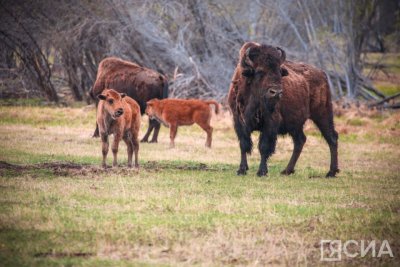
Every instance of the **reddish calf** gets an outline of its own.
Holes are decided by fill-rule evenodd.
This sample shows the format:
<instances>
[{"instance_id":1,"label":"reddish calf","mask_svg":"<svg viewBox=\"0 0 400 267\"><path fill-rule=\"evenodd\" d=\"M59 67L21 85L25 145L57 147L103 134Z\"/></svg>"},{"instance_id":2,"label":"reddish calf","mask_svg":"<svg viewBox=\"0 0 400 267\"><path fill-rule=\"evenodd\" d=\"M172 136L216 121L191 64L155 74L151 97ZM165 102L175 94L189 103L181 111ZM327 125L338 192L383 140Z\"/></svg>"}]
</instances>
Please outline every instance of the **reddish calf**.
<instances>
[{"instance_id":1,"label":"reddish calf","mask_svg":"<svg viewBox=\"0 0 400 267\"><path fill-rule=\"evenodd\" d=\"M215 105L215 111L218 115L219 108L218 104L215 100L205 101L192 99L188 100L178 99L164 99L162 100L154 99L147 102L146 114L152 119L155 119L166 126L170 128L170 141L171 139L170 147L173 148L178 126L191 125L195 123L199 125L207 134L206 147L211 147L213 129L210 125L211 114L211 110L209 106L211 104Z\"/></svg>"},{"instance_id":2,"label":"reddish calf","mask_svg":"<svg viewBox=\"0 0 400 267\"><path fill-rule=\"evenodd\" d=\"M109 148L108 135L114 135L114 140L112 145L113 159L113 166L117 166L117 157L119 142L123 139L127 145L128 157L128 167L132 167L132 160L133 152L135 152L135 167L138 167L138 154L139 146L138 137L140 125L140 108L136 101L122 93L119 93L112 89L105 89L98 97L100 101L99 101L97 113L97 122L102 143L102 151L103 157L102 166L106 168L106 159Z\"/></svg>"}]
</instances>

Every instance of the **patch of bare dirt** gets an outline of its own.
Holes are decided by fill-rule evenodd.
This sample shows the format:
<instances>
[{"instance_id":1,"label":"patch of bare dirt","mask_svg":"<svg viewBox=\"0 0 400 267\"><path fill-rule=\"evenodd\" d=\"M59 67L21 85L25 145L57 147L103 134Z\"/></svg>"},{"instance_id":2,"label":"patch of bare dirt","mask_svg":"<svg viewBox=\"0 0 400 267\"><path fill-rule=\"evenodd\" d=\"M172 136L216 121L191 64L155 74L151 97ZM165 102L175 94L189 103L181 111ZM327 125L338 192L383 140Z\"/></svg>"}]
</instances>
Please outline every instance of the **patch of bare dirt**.
<instances>
[{"instance_id":1,"label":"patch of bare dirt","mask_svg":"<svg viewBox=\"0 0 400 267\"><path fill-rule=\"evenodd\" d=\"M24 172L42 169L50 170L54 175L61 176L96 176L104 174L113 174L128 175L139 172L139 170L135 168L129 168L123 165L115 168L108 167L104 168L96 165L82 164L71 162L49 162L26 165L22 165L12 164L4 161L0 161L0 175L5 173L6 171L17 172ZM154 161L147 161L146 163L142 164L140 168L151 172L156 172L169 169L176 170L190 170L213 171L219 171L223 169L209 166L203 163L198 163L194 164L184 163L179 164L173 163L162 163Z\"/></svg>"},{"instance_id":2,"label":"patch of bare dirt","mask_svg":"<svg viewBox=\"0 0 400 267\"><path fill-rule=\"evenodd\" d=\"M78 252L73 253L67 252L44 252L42 253L37 253L33 256L35 257L42 258L40 257L58 258L70 258L75 257L88 258L96 255L94 253Z\"/></svg>"},{"instance_id":3,"label":"patch of bare dirt","mask_svg":"<svg viewBox=\"0 0 400 267\"><path fill-rule=\"evenodd\" d=\"M177 164L173 163L163 163L155 161L147 161L143 166L146 170L150 170L157 171L168 169L181 170L196 170L207 171L211 171L222 170L219 168L214 168L207 165L203 163L198 163L194 164L184 163Z\"/></svg>"}]
</instances>

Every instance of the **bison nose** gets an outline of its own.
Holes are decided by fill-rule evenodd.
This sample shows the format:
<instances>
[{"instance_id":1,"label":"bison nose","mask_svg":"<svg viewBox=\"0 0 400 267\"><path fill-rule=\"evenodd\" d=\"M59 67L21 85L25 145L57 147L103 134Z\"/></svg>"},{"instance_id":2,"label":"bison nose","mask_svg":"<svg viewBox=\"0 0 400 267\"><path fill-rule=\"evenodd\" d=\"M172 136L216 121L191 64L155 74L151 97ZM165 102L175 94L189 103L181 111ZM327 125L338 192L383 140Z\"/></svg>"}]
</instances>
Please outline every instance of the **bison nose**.
<instances>
[{"instance_id":1,"label":"bison nose","mask_svg":"<svg viewBox=\"0 0 400 267\"><path fill-rule=\"evenodd\" d=\"M269 98L278 97L280 98L282 95L282 90L277 88L270 88L267 90L267 94Z\"/></svg>"},{"instance_id":2,"label":"bison nose","mask_svg":"<svg viewBox=\"0 0 400 267\"><path fill-rule=\"evenodd\" d=\"M122 115L123 114L123 110L124 109L120 108L115 112L115 116L118 117Z\"/></svg>"}]
</instances>

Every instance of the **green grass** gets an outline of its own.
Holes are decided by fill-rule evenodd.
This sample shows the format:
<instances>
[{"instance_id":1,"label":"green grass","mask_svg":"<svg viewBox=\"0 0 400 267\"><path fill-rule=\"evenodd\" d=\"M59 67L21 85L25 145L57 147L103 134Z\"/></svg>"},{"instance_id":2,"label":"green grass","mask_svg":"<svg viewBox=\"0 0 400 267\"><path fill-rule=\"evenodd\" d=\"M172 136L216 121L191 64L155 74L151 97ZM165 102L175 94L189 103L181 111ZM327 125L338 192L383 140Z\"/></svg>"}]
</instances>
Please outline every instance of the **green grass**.
<instances>
[{"instance_id":1,"label":"green grass","mask_svg":"<svg viewBox=\"0 0 400 267\"><path fill-rule=\"evenodd\" d=\"M212 150L204 148L205 135L198 126L179 128L175 149L169 149L168 129L162 127L159 144L140 144L140 170L126 168L126 147L121 143L119 155L120 167L103 170L100 166L101 156L101 145L99 140L90 137L94 129L94 110L89 108L21 107L4 107L0 108L0 160L19 165L15 167L0 167L0 262L2 266L51 266L58 265L111 266L188 265L321 265L319 243L321 239L388 240L396 257L344 259L339 265L398 265L400 249L400 191L398 127L392 116L384 114L375 119L341 118L337 121L337 127L352 127L348 134L341 134L339 155L341 172L335 180L323 178L328 169L329 153L327 145L315 131L307 131L308 139L293 176L281 176L280 171L287 165L293 147L288 137L278 139L277 153L269 160L269 175L263 179L256 176L259 158L256 148L249 159L250 169L247 176L235 176L240 154L235 135L227 115L213 119L214 131ZM147 125L144 118L141 132L142 136Z\"/></svg>"},{"instance_id":2,"label":"green grass","mask_svg":"<svg viewBox=\"0 0 400 267\"><path fill-rule=\"evenodd\" d=\"M398 84L394 84L383 82L376 82L375 85L377 88L378 89L387 96L390 96L396 94L400 92L400 85Z\"/></svg>"}]
</instances>

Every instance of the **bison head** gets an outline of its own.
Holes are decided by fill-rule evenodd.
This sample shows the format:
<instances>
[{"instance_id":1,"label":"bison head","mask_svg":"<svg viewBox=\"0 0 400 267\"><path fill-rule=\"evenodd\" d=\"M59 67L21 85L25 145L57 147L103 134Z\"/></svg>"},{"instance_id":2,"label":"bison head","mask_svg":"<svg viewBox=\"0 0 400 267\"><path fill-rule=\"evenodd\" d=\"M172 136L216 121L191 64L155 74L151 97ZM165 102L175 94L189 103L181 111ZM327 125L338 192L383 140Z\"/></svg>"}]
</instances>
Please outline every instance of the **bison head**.
<instances>
[{"instance_id":1,"label":"bison head","mask_svg":"<svg viewBox=\"0 0 400 267\"><path fill-rule=\"evenodd\" d=\"M288 71L282 66L286 58L286 54L284 50L280 48L267 45L262 45L255 43L246 43L241 50L241 61L242 75L248 79L247 83L250 87L252 95L257 99L266 103L270 110L273 110L276 104L282 96L282 77L288 75Z\"/></svg>"},{"instance_id":2,"label":"bison head","mask_svg":"<svg viewBox=\"0 0 400 267\"><path fill-rule=\"evenodd\" d=\"M112 89L106 89L101 93L103 94L98 95L99 100L104 101L103 106L105 109L110 115L114 120L118 119L124 112L122 99L126 96L124 93L119 93L116 91Z\"/></svg>"}]
</instances>

